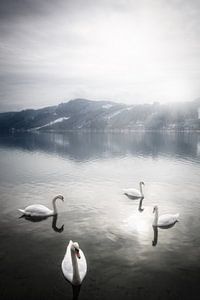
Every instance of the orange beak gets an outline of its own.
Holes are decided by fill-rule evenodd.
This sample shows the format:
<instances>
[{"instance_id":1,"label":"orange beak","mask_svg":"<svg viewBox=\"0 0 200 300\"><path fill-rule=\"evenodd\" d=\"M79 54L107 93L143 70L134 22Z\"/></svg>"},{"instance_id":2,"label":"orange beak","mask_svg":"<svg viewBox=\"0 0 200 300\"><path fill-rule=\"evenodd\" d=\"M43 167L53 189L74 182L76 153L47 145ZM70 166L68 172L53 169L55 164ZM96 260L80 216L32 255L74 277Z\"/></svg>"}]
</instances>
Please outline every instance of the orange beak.
<instances>
[{"instance_id":1,"label":"orange beak","mask_svg":"<svg viewBox=\"0 0 200 300\"><path fill-rule=\"evenodd\" d=\"M79 250L76 249L75 251L76 255L80 260L81 257L79 251Z\"/></svg>"}]
</instances>

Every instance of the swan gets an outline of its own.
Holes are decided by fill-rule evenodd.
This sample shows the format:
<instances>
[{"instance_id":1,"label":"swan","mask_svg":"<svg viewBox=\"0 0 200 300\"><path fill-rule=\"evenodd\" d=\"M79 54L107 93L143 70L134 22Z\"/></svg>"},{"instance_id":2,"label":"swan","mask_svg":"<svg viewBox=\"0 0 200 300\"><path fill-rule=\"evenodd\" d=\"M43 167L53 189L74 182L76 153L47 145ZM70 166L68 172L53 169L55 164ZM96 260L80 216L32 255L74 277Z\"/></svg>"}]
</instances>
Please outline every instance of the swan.
<instances>
[{"instance_id":1,"label":"swan","mask_svg":"<svg viewBox=\"0 0 200 300\"><path fill-rule=\"evenodd\" d=\"M154 221L153 222L153 226L163 227L168 228L172 226L170 225L174 225L177 221L178 222L179 213L175 214L167 214L159 216L158 215L158 206L154 206L153 211L153 213L155 213Z\"/></svg>"},{"instance_id":2,"label":"swan","mask_svg":"<svg viewBox=\"0 0 200 300\"><path fill-rule=\"evenodd\" d=\"M79 247L79 244L70 240L70 241L67 247L66 253L63 259L61 267L62 267L62 271L65 278L73 285L81 285L82 282L87 272L87 264L86 259L83 252L82 251Z\"/></svg>"},{"instance_id":3,"label":"swan","mask_svg":"<svg viewBox=\"0 0 200 300\"><path fill-rule=\"evenodd\" d=\"M144 183L142 180L139 184L140 188L140 190L139 190L132 188L125 189L123 190L125 195L133 199L141 198L145 198L144 197L142 186L144 185Z\"/></svg>"},{"instance_id":4,"label":"swan","mask_svg":"<svg viewBox=\"0 0 200 300\"><path fill-rule=\"evenodd\" d=\"M56 205L55 203L57 199L64 201L64 197L61 195L57 195L57 196L53 198L52 202L53 208L53 210L51 210L45 206L40 204L35 204L28 206L24 209L17 209L21 212L26 216L37 217L45 217L52 216L57 214L57 210Z\"/></svg>"}]
</instances>

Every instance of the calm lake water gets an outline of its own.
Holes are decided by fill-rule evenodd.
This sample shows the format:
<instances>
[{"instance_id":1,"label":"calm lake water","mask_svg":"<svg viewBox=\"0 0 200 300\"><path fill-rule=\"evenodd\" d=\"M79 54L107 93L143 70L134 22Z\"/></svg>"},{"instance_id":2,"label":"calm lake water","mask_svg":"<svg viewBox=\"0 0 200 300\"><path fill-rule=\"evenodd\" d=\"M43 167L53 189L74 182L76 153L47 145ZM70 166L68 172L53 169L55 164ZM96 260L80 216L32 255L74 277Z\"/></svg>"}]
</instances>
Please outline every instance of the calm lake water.
<instances>
[{"instance_id":1,"label":"calm lake water","mask_svg":"<svg viewBox=\"0 0 200 300\"><path fill-rule=\"evenodd\" d=\"M200 289L200 155L200 135L189 133L164 134L156 133L115 134L85 133L56 134L52 133L22 133L13 135L0 137L0 259L0 298L4 300L73 299L87 300L94 299L108 300L113 299L199 299ZM88 271L80 290L73 290L71 285L64 279L61 269L61 263L70 239L78 241L87 259ZM20 217L18 209L34 203L41 203L51 208L51 199L58 194L64 195L66 202L56 201L59 213L57 220L51 217L40 222L32 222ZM169 229L158 229L158 237L154 233L152 226L154 216L152 212L154 205L158 205L160 214L180 212L180 221ZM145 181L145 197L141 206L138 200L131 200L122 193L123 188L132 187L138 188L139 181Z\"/></svg>"}]
</instances>

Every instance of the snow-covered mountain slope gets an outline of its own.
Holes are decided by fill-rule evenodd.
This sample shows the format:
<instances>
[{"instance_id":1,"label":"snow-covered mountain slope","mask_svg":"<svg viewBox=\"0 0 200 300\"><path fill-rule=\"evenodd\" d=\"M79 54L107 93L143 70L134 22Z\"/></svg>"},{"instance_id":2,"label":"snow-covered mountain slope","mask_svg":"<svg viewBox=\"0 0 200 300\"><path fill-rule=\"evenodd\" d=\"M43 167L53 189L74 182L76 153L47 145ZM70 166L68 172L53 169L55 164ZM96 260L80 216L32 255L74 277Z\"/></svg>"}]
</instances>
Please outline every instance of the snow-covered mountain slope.
<instances>
[{"instance_id":1,"label":"snow-covered mountain slope","mask_svg":"<svg viewBox=\"0 0 200 300\"><path fill-rule=\"evenodd\" d=\"M59 105L36 110L30 109L17 112L0 113L0 131L16 131L14 130L45 131L85 130L140 130L151 129L155 130L176 129L200 129L200 121L198 118L198 109L200 106L200 98L192 102L177 104L172 106L162 105L158 103L138 105L129 105L121 104L109 101L94 101L83 99L76 99L68 102L59 104Z\"/></svg>"}]
</instances>

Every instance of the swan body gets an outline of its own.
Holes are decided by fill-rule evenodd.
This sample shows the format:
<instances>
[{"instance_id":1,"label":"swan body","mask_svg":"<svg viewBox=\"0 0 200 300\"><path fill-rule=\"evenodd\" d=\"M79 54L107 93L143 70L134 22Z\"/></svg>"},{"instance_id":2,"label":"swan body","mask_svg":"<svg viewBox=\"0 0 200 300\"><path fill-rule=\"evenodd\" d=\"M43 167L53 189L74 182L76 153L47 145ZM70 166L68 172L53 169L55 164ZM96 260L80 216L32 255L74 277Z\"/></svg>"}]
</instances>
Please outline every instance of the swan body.
<instances>
[{"instance_id":1,"label":"swan body","mask_svg":"<svg viewBox=\"0 0 200 300\"><path fill-rule=\"evenodd\" d=\"M144 197L142 186L144 185L144 182L140 182L139 184L140 188L140 190L134 188L130 188L126 189L123 190L125 195L126 195L133 198L140 198Z\"/></svg>"},{"instance_id":2,"label":"swan body","mask_svg":"<svg viewBox=\"0 0 200 300\"><path fill-rule=\"evenodd\" d=\"M167 227L176 223L177 221L178 223L179 213L175 214L166 214L159 216L158 215L158 208L156 205L153 210L153 213L155 213L155 217L153 222L153 226L163 227Z\"/></svg>"},{"instance_id":3,"label":"swan body","mask_svg":"<svg viewBox=\"0 0 200 300\"><path fill-rule=\"evenodd\" d=\"M79 247L78 243L74 242L70 240L70 241L67 248L66 253L63 259L61 267L64 276L68 281L74 285L80 285L82 282L87 272L87 264L86 259L83 252Z\"/></svg>"},{"instance_id":4,"label":"swan body","mask_svg":"<svg viewBox=\"0 0 200 300\"><path fill-rule=\"evenodd\" d=\"M28 206L24 209L17 209L21 212L26 216L37 217L46 217L51 216L57 214L57 211L55 203L56 200L59 199L63 201L64 201L64 197L61 195L57 195L52 201L53 206L53 210L51 210L45 206L40 204L35 204Z\"/></svg>"}]
</instances>

